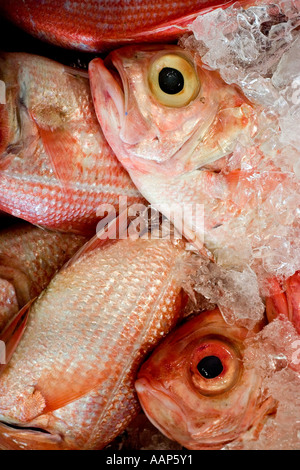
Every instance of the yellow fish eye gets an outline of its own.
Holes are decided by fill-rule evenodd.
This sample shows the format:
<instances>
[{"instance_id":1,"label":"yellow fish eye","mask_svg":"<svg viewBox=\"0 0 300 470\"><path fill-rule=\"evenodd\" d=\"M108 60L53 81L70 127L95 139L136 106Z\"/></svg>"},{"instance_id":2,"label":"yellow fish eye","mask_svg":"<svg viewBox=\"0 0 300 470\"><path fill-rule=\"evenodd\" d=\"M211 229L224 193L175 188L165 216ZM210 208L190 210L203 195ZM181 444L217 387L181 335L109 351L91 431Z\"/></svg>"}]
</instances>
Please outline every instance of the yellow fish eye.
<instances>
[{"instance_id":1,"label":"yellow fish eye","mask_svg":"<svg viewBox=\"0 0 300 470\"><path fill-rule=\"evenodd\" d=\"M154 60L150 67L148 77L148 82L152 93L159 102L164 105L170 107L181 107L185 106L193 100L198 95L200 88L199 80L195 69L191 62L178 54L168 53Z\"/></svg>"}]
</instances>

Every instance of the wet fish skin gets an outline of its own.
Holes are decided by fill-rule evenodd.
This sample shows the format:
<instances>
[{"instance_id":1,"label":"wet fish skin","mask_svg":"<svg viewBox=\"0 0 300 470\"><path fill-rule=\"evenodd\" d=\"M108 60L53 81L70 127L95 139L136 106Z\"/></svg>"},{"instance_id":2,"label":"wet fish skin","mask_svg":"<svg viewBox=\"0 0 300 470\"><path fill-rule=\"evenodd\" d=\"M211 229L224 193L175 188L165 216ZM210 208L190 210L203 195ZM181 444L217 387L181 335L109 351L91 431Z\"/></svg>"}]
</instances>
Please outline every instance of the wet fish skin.
<instances>
[{"instance_id":1,"label":"wet fish skin","mask_svg":"<svg viewBox=\"0 0 300 470\"><path fill-rule=\"evenodd\" d=\"M252 336L247 329L225 323L219 309L200 313L169 334L141 367L135 385L142 408L152 423L165 435L187 448L196 450L205 449L216 450L221 449L228 443L239 439L252 428L253 434L264 420L265 416L274 410L275 403L273 399L264 397L260 391L261 379L253 370L243 368L244 341ZM223 369L208 377L209 368L200 373L202 359L214 356L221 361Z\"/></svg>"},{"instance_id":2,"label":"wet fish skin","mask_svg":"<svg viewBox=\"0 0 300 470\"><path fill-rule=\"evenodd\" d=\"M25 222L21 222L0 231L0 329L1 331L11 317L28 302L39 295L46 287L56 272L88 241L87 237L74 234L68 234L55 232L36 227Z\"/></svg>"},{"instance_id":3,"label":"wet fish skin","mask_svg":"<svg viewBox=\"0 0 300 470\"><path fill-rule=\"evenodd\" d=\"M0 146L0 209L34 224L60 231L94 235L97 222L97 210L102 203L112 204L118 210L119 196L128 196L128 204L143 201L139 193L107 144L96 118L90 92L89 82L86 74L42 57L23 53L3 53L0 59L0 78L6 85L6 105L0 105L0 132L2 136Z\"/></svg>"},{"instance_id":4,"label":"wet fish skin","mask_svg":"<svg viewBox=\"0 0 300 470\"><path fill-rule=\"evenodd\" d=\"M26 31L40 39L68 48L88 51L99 52L109 47L114 47L132 41L136 42L169 40L174 39L184 32L191 21L200 13L219 6L224 7L231 5L233 1L207 0L182 0L177 2L169 1L164 2L160 0L154 4L148 0L133 0L127 1L112 0L108 1L98 0L91 2L87 0L76 1L72 0L45 0L41 3L36 0L9 0L0 0L0 12Z\"/></svg>"},{"instance_id":5,"label":"wet fish skin","mask_svg":"<svg viewBox=\"0 0 300 470\"><path fill-rule=\"evenodd\" d=\"M0 377L0 447L8 449L89 449L102 448L124 429L128 423L139 411L139 405L133 388L137 369L147 354L180 318L184 297L180 286L178 266L188 255L180 242L165 240L126 239L98 245L91 250L84 252L55 276L48 287L30 309L25 332L9 364ZM26 427L41 429L45 432L26 430ZM23 429L15 429L9 426L17 426Z\"/></svg>"}]
</instances>

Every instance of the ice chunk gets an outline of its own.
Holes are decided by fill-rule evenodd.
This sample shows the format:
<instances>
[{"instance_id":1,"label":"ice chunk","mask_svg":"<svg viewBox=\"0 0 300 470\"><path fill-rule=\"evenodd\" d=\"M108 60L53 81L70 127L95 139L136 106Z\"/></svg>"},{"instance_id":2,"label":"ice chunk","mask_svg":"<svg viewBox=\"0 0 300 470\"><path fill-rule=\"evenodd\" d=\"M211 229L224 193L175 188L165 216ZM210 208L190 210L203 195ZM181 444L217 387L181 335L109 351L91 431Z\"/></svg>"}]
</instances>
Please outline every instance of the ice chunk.
<instances>
[{"instance_id":1,"label":"ice chunk","mask_svg":"<svg viewBox=\"0 0 300 470\"><path fill-rule=\"evenodd\" d=\"M276 413L268 417L257 439L251 435L251 430L245 437L242 443L234 442L225 447L229 450L238 448L264 450L295 450L300 448L300 337L290 322L284 317L279 317L267 326L253 338L246 341L244 367L253 369L261 376L263 381L262 391L266 396L271 396L277 402Z\"/></svg>"},{"instance_id":2,"label":"ice chunk","mask_svg":"<svg viewBox=\"0 0 300 470\"><path fill-rule=\"evenodd\" d=\"M219 308L226 322L232 324L236 322L251 329L263 318L265 308L259 293L256 275L250 268L246 268L242 271L231 269L226 269L217 264L212 262L205 258L196 255L193 259L188 261L183 268L185 271L183 286L188 293L192 296L194 291L199 295L194 297L195 305L194 310L202 310L203 298L207 299L209 309L216 303Z\"/></svg>"},{"instance_id":3,"label":"ice chunk","mask_svg":"<svg viewBox=\"0 0 300 470\"><path fill-rule=\"evenodd\" d=\"M204 63L213 69L219 69L222 76L227 83L235 83L242 85L249 75L257 74L264 77L268 76L284 52L293 40L295 30L300 23L299 12L300 8L299 1L284 0L276 4L253 6L245 10L237 3L225 10L217 9L205 15L201 15L192 23L191 28L193 35L190 39L185 38L181 41L182 45L195 48L201 54Z\"/></svg>"}]
</instances>

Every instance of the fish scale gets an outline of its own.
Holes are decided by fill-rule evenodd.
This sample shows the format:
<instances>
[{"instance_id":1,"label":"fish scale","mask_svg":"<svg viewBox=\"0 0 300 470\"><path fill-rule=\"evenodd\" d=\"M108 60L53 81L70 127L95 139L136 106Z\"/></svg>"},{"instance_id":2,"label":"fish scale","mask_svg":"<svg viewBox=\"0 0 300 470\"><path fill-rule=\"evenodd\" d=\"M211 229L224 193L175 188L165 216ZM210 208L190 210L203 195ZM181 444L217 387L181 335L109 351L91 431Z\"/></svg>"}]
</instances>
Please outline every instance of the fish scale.
<instances>
[{"instance_id":1,"label":"fish scale","mask_svg":"<svg viewBox=\"0 0 300 470\"><path fill-rule=\"evenodd\" d=\"M87 238L79 235L58 233L41 229L24 222L0 231L0 303L1 307L0 318L0 329L2 329L10 318L32 298L36 297L48 284L55 273L87 241Z\"/></svg>"}]
</instances>

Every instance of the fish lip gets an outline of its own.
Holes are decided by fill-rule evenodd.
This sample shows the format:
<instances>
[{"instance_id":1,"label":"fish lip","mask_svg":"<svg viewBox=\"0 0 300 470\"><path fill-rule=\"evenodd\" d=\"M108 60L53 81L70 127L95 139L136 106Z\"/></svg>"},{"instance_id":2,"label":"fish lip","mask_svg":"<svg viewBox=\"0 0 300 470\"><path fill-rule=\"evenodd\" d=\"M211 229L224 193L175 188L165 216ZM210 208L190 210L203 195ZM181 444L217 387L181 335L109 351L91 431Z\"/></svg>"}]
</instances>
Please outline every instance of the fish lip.
<instances>
[{"instance_id":1,"label":"fish lip","mask_svg":"<svg viewBox=\"0 0 300 470\"><path fill-rule=\"evenodd\" d=\"M123 108L121 113L119 112L120 121L121 129L123 126L124 119L126 115L127 102L128 104L129 89L128 80L122 66L122 61L118 56L117 51L113 51L106 57L103 63L107 70L110 74L113 81L118 85L120 93L111 95L111 99L112 99L115 105L118 110L120 109L120 101L122 102Z\"/></svg>"},{"instance_id":2,"label":"fish lip","mask_svg":"<svg viewBox=\"0 0 300 470\"><path fill-rule=\"evenodd\" d=\"M89 63L89 72L91 91L97 116L103 131L107 131L116 135L119 134L125 115L125 100L123 88L116 77L115 66L112 71L105 65L103 60L99 58L96 58ZM111 130L111 116L113 116L114 124ZM109 63L109 55L105 62Z\"/></svg>"},{"instance_id":3,"label":"fish lip","mask_svg":"<svg viewBox=\"0 0 300 470\"><path fill-rule=\"evenodd\" d=\"M120 65L118 69L118 65L119 63L118 61L114 61L112 56L114 55L112 51L104 60L104 64L107 69L111 74L115 81L117 82L121 89L123 93L125 99L124 82L124 74L121 74L120 69Z\"/></svg>"},{"instance_id":4,"label":"fish lip","mask_svg":"<svg viewBox=\"0 0 300 470\"><path fill-rule=\"evenodd\" d=\"M21 450L28 449L35 450L47 448L57 450L64 448L64 440L63 436L57 433L53 433L41 427L36 427L32 424L31 425L16 424L8 419L6 421L0 418L0 450L8 449L11 450Z\"/></svg>"},{"instance_id":5,"label":"fish lip","mask_svg":"<svg viewBox=\"0 0 300 470\"><path fill-rule=\"evenodd\" d=\"M51 435L53 436L53 434L45 429L40 427L28 426L13 423L8 421L3 421L1 418L0 421L0 426L3 426L8 428L13 431L19 432L30 431L34 433L41 433Z\"/></svg>"}]
</instances>

